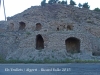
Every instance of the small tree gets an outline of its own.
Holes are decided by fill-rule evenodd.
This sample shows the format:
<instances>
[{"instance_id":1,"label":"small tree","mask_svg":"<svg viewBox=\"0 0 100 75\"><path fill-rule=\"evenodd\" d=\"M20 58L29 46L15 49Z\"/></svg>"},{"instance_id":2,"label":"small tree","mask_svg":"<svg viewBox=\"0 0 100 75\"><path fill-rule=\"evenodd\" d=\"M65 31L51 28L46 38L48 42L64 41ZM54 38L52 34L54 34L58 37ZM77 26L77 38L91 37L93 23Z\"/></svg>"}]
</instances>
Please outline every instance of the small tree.
<instances>
[{"instance_id":1,"label":"small tree","mask_svg":"<svg viewBox=\"0 0 100 75\"><path fill-rule=\"evenodd\" d=\"M78 4L79 8L82 8L82 4L80 3Z\"/></svg>"},{"instance_id":2,"label":"small tree","mask_svg":"<svg viewBox=\"0 0 100 75\"><path fill-rule=\"evenodd\" d=\"M52 4L53 0L49 0L48 3L48 4Z\"/></svg>"},{"instance_id":3,"label":"small tree","mask_svg":"<svg viewBox=\"0 0 100 75\"><path fill-rule=\"evenodd\" d=\"M74 5L73 6L77 4L72 0L70 0L70 5Z\"/></svg>"},{"instance_id":4,"label":"small tree","mask_svg":"<svg viewBox=\"0 0 100 75\"><path fill-rule=\"evenodd\" d=\"M61 1L58 1L58 4L61 4Z\"/></svg>"},{"instance_id":5,"label":"small tree","mask_svg":"<svg viewBox=\"0 0 100 75\"><path fill-rule=\"evenodd\" d=\"M83 4L83 8L85 8L89 9L90 7L88 4L88 2Z\"/></svg>"},{"instance_id":6,"label":"small tree","mask_svg":"<svg viewBox=\"0 0 100 75\"><path fill-rule=\"evenodd\" d=\"M45 6L46 4L46 0L44 0L41 2L41 6Z\"/></svg>"},{"instance_id":7,"label":"small tree","mask_svg":"<svg viewBox=\"0 0 100 75\"><path fill-rule=\"evenodd\" d=\"M63 0L61 3L61 4L66 5L67 5L67 0L65 1Z\"/></svg>"},{"instance_id":8,"label":"small tree","mask_svg":"<svg viewBox=\"0 0 100 75\"><path fill-rule=\"evenodd\" d=\"M99 8L95 8L94 11L96 11L100 12L100 9Z\"/></svg>"}]
</instances>

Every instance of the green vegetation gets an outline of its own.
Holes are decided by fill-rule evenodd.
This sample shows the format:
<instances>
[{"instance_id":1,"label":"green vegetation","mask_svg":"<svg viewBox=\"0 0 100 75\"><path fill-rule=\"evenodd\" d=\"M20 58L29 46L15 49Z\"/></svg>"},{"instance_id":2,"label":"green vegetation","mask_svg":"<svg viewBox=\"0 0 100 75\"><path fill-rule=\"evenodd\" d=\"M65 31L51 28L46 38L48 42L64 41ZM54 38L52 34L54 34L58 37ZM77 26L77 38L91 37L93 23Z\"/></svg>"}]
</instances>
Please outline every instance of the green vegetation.
<instances>
[{"instance_id":1,"label":"green vegetation","mask_svg":"<svg viewBox=\"0 0 100 75\"><path fill-rule=\"evenodd\" d=\"M66 5L67 5L67 1L62 1L61 4Z\"/></svg>"},{"instance_id":2,"label":"green vegetation","mask_svg":"<svg viewBox=\"0 0 100 75\"><path fill-rule=\"evenodd\" d=\"M46 3L46 0L44 0L41 2L41 6L45 6L46 4L50 4L50 5L55 4L60 4L67 5L67 0L66 1L62 0L63 1L55 0L49 0L48 3Z\"/></svg>"},{"instance_id":3,"label":"green vegetation","mask_svg":"<svg viewBox=\"0 0 100 75\"><path fill-rule=\"evenodd\" d=\"M70 5L74 5L73 6L77 4L72 0L70 0Z\"/></svg>"},{"instance_id":4,"label":"green vegetation","mask_svg":"<svg viewBox=\"0 0 100 75\"><path fill-rule=\"evenodd\" d=\"M46 4L46 0L44 0L41 2L41 6L45 6Z\"/></svg>"},{"instance_id":5,"label":"green vegetation","mask_svg":"<svg viewBox=\"0 0 100 75\"><path fill-rule=\"evenodd\" d=\"M83 5L80 3L78 4L79 8L82 8Z\"/></svg>"},{"instance_id":6,"label":"green vegetation","mask_svg":"<svg viewBox=\"0 0 100 75\"><path fill-rule=\"evenodd\" d=\"M27 35L31 35L31 33L30 32L26 32Z\"/></svg>"},{"instance_id":7,"label":"green vegetation","mask_svg":"<svg viewBox=\"0 0 100 75\"><path fill-rule=\"evenodd\" d=\"M59 4L67 5L67 0L66 1L62 0L64 1L58 1L58 5Z\"/></svg>"},{"instance_id":8,"label":"green vegetation","mask_svg":"<svg viewBox=\"0 0 100 75\"><path fill-rule=\"evenodd\" d=\"M54 4L58 4L67 5L67 0L61 0L63 1L55 0L49 0L48 3L46 3L46 0L44 0L41 2L41 6L45 6L47 4L51 4L50 5ZM85 8L89 9L91 7L87 4L89 3L87 2L82 4L80 3L79 2L78 7L81 8ZM70 4L69 5L75 6L76 5L75 1L71 0L70 0ZM100 9L98 8L93 9L96 11L100 11Z\"/></svg>"},{"instance_id":9,"label":"green vegetation","mask_svg":"<svg viewBox=\"0 0 100 75\"><path fill-rule=\"evenodd\" d=\"M95 8L94 11L100 12L100 9L99 8Z\"/></svg>"},{"instance_id":10,"label":"green vegetation","mask_svg":"<svg viewBox=\"0 0 100 75\"><path fill-rule=\"evenodd\" d=\"M0 55L0 63L5 63L5 59Z\"/></svg>"},{"instance_id":11,"label":"green vegetation","mask_svg":"<svg viewBox=\"0 0 100 75\"><path fill-rule=\"evenodd\" d=\"M80 2L78 5L79 8L84 8L89 9L90 7L88 4L88 2L84 3L83 2L83 6Z\"/></svg>"},{"instance_id":12,"label":"green vegetation","mask_svg":"<svg viewBox=\"0 0 100 75\"><path fill-rule=\"evenodd\" d=\"M73 62L78 63L100 63L100 61L98 60L83 60L77 59Z\"/></svg>"},{"instance_id":13,"label":"green vegetation","mask_svg":"<svg viewBox=\"0 0 100 75\"><path fill-rule=\"evenodd\" d=\"M83 4L83 8L85 8L89 9L90 7L88 4L88 2Z\"/></svg>"},{"instance_id":14,"label":"green vegetation","mask_svg":"<svg viewBox=\"0 0 100 75\"><path fill-rule=\"evenodd\" d=\"M35 59L26 61L22 60L8 60L0 59L0 63L4 64L5 63L11 63L15 64L18 63L22 63L26 64L31 63L42 64L49 63L47 64L52 63L100 63L100 61L98 60L88 60L74 59L67 59L69 58L62 60L51 60L47 58L43 59L45 60L33 60Z\"/></svg>"}]
</instances>

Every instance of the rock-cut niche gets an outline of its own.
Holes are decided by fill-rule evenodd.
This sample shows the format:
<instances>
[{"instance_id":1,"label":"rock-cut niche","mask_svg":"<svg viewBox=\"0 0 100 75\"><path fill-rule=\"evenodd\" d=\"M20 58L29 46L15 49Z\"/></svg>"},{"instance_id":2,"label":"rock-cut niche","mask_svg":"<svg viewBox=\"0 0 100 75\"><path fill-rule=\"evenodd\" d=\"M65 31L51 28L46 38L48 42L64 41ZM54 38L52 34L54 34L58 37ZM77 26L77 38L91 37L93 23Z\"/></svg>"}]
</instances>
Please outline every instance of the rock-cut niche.
<instances>
[{"instance_id":1,"label":"rock-cut niche","mask_svg":"<svg viewBox=\"0 0 100 75\"><path fill-rule=\"evenodd\" d=\"M39 33L36 37L36 49L40 50L43 49L44 49L44 41L41 35Z\"/></svg>"},{"instance_id":2,"label":"rock-cut niche","mask_svg":"<svg viewBox=\"0 0 100 75\"><path fill-rule=\"evenodd\" d=\"M42 27L40 23L37 23L36 25L36 29L37 31L41 30Z\"/></svg>"},{"instance_id":3,"label":"rock-cut niche","mask_svg":"<svg viewBox=\"0 0 100 75\"><path fill-rule=\"evenodd\" d=\"M67 28L67 30L73 30L73 25L68 25Z\"/></svg>"},{"instance_id":4,"label":"rock-cut niche","mask_svg":"<svg viewBox=\"0 0 100 75\"><path fill-rule=\"evenodd\" d=\"M14 23L10 23L9 30L13 31L14 29Z\"/></svg>"},{"instance_id":5,"label":"rock-cut niche","mask_svg":"<svg viewBox=\"0 0 100 75\"><path fill-rule=\"evenodd\" d=\"M80 51L80 40L74 37L71 37L67 39L66 38L65 43L67 52L72 53L79 53Z\"/></svg>"},{"instance_id":6,"label":"rock-cut niche","mask_svg":"<svg viewBox=\"0 0 100 75\"><path fill-rule=\"evenodd\" d=\"M92 54L94 56L100 56L100 51L93 51Z\"/></svg>"},{"instance_id":7,"label":"rock-cut niche","mask_svg":"<svg viewBox=\"0 0 100 75\"><path fill-rule=\"evenodd\" d=\"M19 30L24 30L26 26L27 25L23 22L19 22Z\"/></svg>"}]
</instances>

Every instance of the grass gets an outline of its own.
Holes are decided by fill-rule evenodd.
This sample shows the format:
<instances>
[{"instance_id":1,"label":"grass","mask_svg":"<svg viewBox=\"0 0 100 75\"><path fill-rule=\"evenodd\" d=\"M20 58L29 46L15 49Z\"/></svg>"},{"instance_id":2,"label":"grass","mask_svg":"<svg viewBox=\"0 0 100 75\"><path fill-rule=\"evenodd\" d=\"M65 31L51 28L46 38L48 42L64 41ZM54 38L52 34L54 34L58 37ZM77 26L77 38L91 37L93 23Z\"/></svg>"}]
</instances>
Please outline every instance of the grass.
<instances>
[{"instance_id":1,"label":"grass","mask_svg":"<svg viewBox=\"0 0 100 75\"><path fill-rule=\"evenodd\" d=\"M27 35L31 35L31 33L30 32L26 32Z\"/></svg>"},{"instance_id":2,"label":"grass","mask_svg":"<svg viewBox=\"0 0 100 75\"><path fill-rule=\"evenodd\" d=\"M100 63L100 60L75 60L76 63Z\"/></svg>"},{"instance_id":3,"label":"grass","mask_svg":"<svg viewBox=\"0 0 100 75\"><path fill-rule=\"evenodd\" d=\"M4 58L0 55L0 63L5 63L6 62Z\"/></svg>"},{"instance_id":4,"label":"grass","mask_svg":"<svg viewBox=\"0 0 100 75\"><path fill-rule=\"evenodd\" d=\"M29 63L42 64L49 63L47 64L60 63L100 63L100 60L84 60L76 59L72 60L72 59L58 60L51 60L46 58L43 60L34 60L36 61L32 60L25 61L21 60L8 60L0 59L0 63L3 63L1 64L5 63L9 63L13 64L20 63L28 64Z\"/></svg>"},{"instance_id":5,"label":"grass","mask_svg":"<svg viewBox=\"0 0 100 75\"><path fill-rule=\"evenodd\" d=\"M55 63L100 63L100 60L95 59L93 60L88 60L74 59L69 59L67 58L63 60L59 60L55 59L57 60L52 60L48 57L43 60L34 60L34 59L26 61L24 60L20 60L16 59L16 60L11 59L9 60L5 60L1 55L0 57L0 63L2 64L7 63L5 64L12 63L10 64L22 63L26 64L30 63L41 64L50 63L48 64L52 63L50 64Z\"/></svg>"}]
</instances>

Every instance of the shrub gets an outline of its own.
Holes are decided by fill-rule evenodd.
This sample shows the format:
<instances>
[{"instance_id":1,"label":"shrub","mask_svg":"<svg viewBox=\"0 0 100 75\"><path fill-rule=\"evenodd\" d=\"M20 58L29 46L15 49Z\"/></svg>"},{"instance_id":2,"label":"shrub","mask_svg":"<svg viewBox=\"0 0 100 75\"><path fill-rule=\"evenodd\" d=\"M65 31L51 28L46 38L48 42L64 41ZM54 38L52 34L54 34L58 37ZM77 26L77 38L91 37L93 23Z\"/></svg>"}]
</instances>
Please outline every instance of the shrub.
<instances>
[{"instance_id":1,"label":"shrub","mask_svg":"<svg viewBox=\"0 0 100 75\"><path fill-rule=\"evenodd\" d=\"M78 4L79 8L82 8L82 4L80 3Z\"/></svg>"},{"instance_id":2,"label":"shrub","mask_svg":"<svg viewBox=\"0 0 100 75\"><path fill-rule=\"evenodd\" d=\"M100 9L99 8L95 8L94 11L100 12Z\"/></svg>"},{"instance_id":3,"label":"shrub","mask_svg":"<svg viewBox=\"0 0 100 75\"><path fill-rule=\"evenodd\" d=\"M88 2L83 4L83 8L85 8L89 9L90 7L88 4Z\"/></svg>"},{"instance_id":4,"label":"shrub","mask_svg":"<svg viewBox=\"0 0 100 75\"><path fill-rule=\"evenodd\" d=\"M41 6L45 6L46 4L46 0L44 0L41 2Z\"/></svg>"},{"instance_id":5,"label":"shrub","mask_svg":"<svg viewBox=\"0 0 100 75\"><path fill-rule=\"evenodd\" d=\"M70 0L70 5L74 5L73 6L77 4L72 0Z\"/></svg>"}]
</instances>

